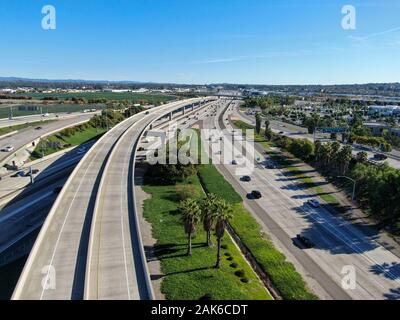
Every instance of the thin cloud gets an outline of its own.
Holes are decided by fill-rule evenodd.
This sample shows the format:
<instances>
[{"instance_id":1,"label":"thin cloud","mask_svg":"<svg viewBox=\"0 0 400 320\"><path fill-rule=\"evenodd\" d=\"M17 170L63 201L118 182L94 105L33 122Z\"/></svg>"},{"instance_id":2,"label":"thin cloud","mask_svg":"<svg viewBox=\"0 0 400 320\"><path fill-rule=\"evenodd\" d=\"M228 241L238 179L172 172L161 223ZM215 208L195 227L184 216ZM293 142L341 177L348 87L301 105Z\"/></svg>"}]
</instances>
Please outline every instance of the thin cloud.
<instances>
[{"instance_id":1,"label":"thin cloud","mask_svg":"<svg viewBox=\"0 0 400 320\"><path fill-rule=\"evenodd\" d=\"M366 36L362 37L353 36L349 36L350 39L358 41L364 41L373 38L381 36L395 32L400 31L400 27L395 27L397 28L394 28L379 32L370 34Z\"/></svg>"},{"instance_id":2,"label":"thin cloud","mask_svg":"<svg viewBox=\"0 0 400 320\"><path fill-rule=\"evenodd\" d=\"M194 61L187 63L190 64L212 64L225 63L241 61L260 59L266 59L276 57L287 56L285 57L294 56L298 56L300 55L314 53L310 50L307 50L303 49L301 50L293 51L271 52L261 54L247 55L243 56L229 57L209 59Z\"/></svg>"}]
</instances>

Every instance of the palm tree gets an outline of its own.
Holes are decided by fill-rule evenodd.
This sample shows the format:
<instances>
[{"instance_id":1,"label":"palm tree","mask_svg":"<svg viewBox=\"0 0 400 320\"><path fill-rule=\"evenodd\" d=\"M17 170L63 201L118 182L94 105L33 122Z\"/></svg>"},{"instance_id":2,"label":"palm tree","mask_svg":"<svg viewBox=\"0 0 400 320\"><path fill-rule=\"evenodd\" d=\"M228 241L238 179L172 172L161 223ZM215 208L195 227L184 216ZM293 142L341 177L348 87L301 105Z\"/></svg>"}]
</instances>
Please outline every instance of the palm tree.
<instances>
[{"instance_id":1,"label":"palm tree","mask_svg":"<svg viewBox=\"0 0 400 320\"><path fill-rule=\"evenodd\" d=\"M362 152L358 152L356 156L357 161L361 163L365 163L368 159L368 154L364 151L360 151Z\"/></svg>"},{"instance_id":2,"label":"palm tree","mask_svg":"<svg viewBox=\"0 0 400 320\"><path fill-rule=\"evenodd\" d=\"M201 212L200 208L196 200L192 199L188 199L181 202L179 209L182 214L184 225L185 232L188 236L188 248L187 255L190 256L192 255L192 237L196 231L196 226L199 221Z\"/></svg>"},{"instance_id":3,"label":"palm tree","mask_svg":"<svg viewBox=\"0 0 400 320\"><path fill-rule=\"evenodd\" d=\"M209 194L204 200L201 207L202 211L202 218L204 230L207 232L207 244L210 248L213 244L212 243L211 236L211 232L213 228L216 217L216 208L218 200L217 196L213 194Z\"/></svg>"},{"instance_id":4,"label":"palm tree","mask_svg":"<svg viewBox=\"0 0 400 320\"><path fill-rule=\"evenodd\" d=\"M270 123L269 119L266 119L264 123L265 125L265 130L268 130L270 125Z\"/></svg>"},{"instance_id":5,"label":"palm tree","mask_svg":"<svg viewBox=\"0 0 400 320\"><path fill-rule=\"evenodd\" d=\"M316 140L314 143L315 156L315 160L317 163L318 164L321 157L322 145L321 141L320 140Z\"/></svg>"},{"instance_id":6,"label":"palm tree","mask_svg":"<svg viewBox=\"0 0 400 320\"><path fill-rule=\"evenodd\" d=\"M335 164L339 163L339 157L338 159L339 154L339 151L341 146L339 142L338 141L334 141L336 142L331 143L331 151L330 158L328 162L328 164L337 163Z\"/></svg>"},{"instance_id":7,"label":"palm tree","mask_svg":"<svg viewBox=\"0 0 400 320\"><path fill-rule=\"evenodd\" d=\"M341 173L343 175L345 175L348 168L350 162L352 158L352 147L347 145L341 148L338 156L339 158Z\"/></svg>"},{"instance_id":8,"label":"palm tree","mask_svg":"<svg viewBox=\"0 0 400 320\"><path fill-rule=\"evenodd\" d=\"M262 118L260 113L258 111L255 116L256 123L256 127L255 129L257 134L260 134L261 130L261 124Z\"/></svg>"},{"instance_id":9,"label":"palm tree","mask_svg":"<svg viewBox=\"0 0 400 320\"><path fill-rule=\"evenodd\" d=\"M331 152L331 144L329 143L322 145L320 149L321 159L324 166L325 166L330 162Z\"/></svg>"},{"instance_id":10,"label":"palm tree","mask_svg":"<svg viewBox=\"0 0 400 320\"><path fill-rule=\"evenodd\" d=\"M224 201L226 200L220 200L217 202L216 211L216 225L215 229L216 233L218 246L217 251L217 260L215 268L220 268L221 256L221 242L230 219L232 218L232 214L231 216L232 211L231 207Z\"/></svg>"}]
</instances>

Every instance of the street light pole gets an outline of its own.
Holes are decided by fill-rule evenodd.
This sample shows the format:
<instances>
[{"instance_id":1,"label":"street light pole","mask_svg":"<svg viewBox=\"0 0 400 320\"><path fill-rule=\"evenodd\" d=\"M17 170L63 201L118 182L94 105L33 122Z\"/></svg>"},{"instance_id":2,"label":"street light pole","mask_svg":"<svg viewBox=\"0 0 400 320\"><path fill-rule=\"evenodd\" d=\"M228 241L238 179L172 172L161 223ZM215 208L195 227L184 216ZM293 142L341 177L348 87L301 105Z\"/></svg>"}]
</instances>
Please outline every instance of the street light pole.
<instances>
[{"instance_id":1,"label":"street light pole","mask_svg":"<svg viewBox=\"0 0 400 320\"><path fill-rule=\"evenodd\" d=\"M352 197L352 201L354 201L355 196L356 184L356 180L353 179L349 177L345 176L338 176L338 178L344 178L349 180L353 182L353 188Z\"/></svg>"}]
</instances>

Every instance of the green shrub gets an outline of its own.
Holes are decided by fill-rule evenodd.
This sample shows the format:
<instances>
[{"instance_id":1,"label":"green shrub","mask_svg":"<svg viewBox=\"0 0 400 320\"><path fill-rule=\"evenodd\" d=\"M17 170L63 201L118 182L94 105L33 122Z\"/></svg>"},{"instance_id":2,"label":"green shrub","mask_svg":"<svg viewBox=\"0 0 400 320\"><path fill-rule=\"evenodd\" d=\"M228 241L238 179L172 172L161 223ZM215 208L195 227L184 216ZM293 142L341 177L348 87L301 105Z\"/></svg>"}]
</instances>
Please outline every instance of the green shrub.
<instances>
[{"instance_id":1,"label":"green shrub","mask_svg":"<svg viewBox=\"0 0 400 320\"><path fill-rule=\"evenodd\" d=\"M241 278L245 276L245 271L241 269L241 270L234 271L236 272L234 273L236 276Z\"/></svg>"},{"instance_id":2,"label":"green shrub","mask_svg":"<svg viewBox=\"0 0 400 320\"><path fill-rule=\"evenodd\" d=\"M246 277L242 277L241 280L241 282L245 283L249 283L249 279Z\"/></svg>"}]
</instances>

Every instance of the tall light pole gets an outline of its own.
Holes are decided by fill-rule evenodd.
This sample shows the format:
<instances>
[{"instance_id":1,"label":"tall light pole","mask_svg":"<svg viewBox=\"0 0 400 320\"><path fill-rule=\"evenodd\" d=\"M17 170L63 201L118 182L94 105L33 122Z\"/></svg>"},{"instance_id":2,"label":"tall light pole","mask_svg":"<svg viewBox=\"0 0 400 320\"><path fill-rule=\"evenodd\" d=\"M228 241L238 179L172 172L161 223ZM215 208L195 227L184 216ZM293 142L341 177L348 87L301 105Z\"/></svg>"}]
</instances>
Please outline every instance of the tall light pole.
<instances>
[{"instance_id":1,"label":"tall light pole","mask_svg":"<svg viewBox=\"0 0 400 320\"><path fill-rule=\"evenodd\" d=\"M338 178L342 178L347 179L353 182L353 188L352 197L352 201L354 201L355 196L356 184L356 180L353 179L349 177L345 176L338 176Z\"/></svg>"}]
</instances>

